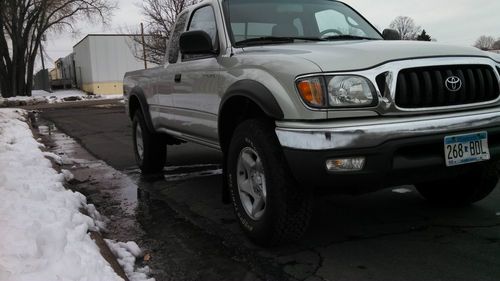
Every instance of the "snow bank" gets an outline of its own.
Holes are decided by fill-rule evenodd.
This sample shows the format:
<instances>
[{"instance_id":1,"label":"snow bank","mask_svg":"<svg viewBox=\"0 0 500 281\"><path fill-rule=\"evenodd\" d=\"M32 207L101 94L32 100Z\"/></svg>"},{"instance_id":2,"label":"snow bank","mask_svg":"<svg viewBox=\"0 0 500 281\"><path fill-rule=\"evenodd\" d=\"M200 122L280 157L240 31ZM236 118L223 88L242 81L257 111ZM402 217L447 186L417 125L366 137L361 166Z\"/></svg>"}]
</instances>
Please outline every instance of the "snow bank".
<instances>
[{"instance_id":1,"label":"snow bank","mask_svg":"<svg viewBox=\"0 0 500 281\"><path fill-rule=\"evenodd\" d=\"M0 107L11 107L28 106L42 104L51 104L69 102L89 100L116 99L123 98L123 95L90 95L80 90L76 90L63 90L55 91L51 93L41 90L34 90L31 97L25 97L21 96L10 98L0 98Z\"/></svg>"},{"instance_id":2,"label":"snow bank","mask_svg":"<svg viewBox=\"0 0 500 281\"><path fill-rule=\"evenodd\" d=\"M106 281L121 280L101 255L96 245L90 237L88 231L100 228L93 219L82 214L79 209L84 208L97 217L96 210L86 204L86 199L83 195L65 189L63 185L65 178L72 178L66 171L59 175L52 167L51 163L40 149L40 144L34 140L30 128L24 121L21 111L12 109L0 109L0 281L53 281L57 280Z\"/></svg>"}]
</instances>

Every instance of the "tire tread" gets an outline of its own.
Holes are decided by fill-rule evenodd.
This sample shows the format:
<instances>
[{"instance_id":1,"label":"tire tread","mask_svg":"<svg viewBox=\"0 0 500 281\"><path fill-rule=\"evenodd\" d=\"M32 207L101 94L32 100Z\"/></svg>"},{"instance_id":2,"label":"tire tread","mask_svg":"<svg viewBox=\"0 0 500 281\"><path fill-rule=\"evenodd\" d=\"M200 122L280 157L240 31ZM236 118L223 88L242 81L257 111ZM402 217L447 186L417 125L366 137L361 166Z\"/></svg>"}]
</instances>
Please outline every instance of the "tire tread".
<instances>
[{"instance_id":1,"label":"tire tread","mask_svg":"<svg viewBox=\"0 0 500 281\"><path fill-rule=\"evenodd\" d=\"M143 113L140 110L135 113L133 121L133 134L134 154L138 165L141 170L143 174L152 174L157 173L162 171L165 165L166 161L166 155L167 151L166 144L166 138L162 135L156 133L150 132L146 124ZM137 122L141 126L143 138L144 151L144 155L142 161L138 155L135 137L136 131L136 126Z\"/></svg>"}]
</instances>

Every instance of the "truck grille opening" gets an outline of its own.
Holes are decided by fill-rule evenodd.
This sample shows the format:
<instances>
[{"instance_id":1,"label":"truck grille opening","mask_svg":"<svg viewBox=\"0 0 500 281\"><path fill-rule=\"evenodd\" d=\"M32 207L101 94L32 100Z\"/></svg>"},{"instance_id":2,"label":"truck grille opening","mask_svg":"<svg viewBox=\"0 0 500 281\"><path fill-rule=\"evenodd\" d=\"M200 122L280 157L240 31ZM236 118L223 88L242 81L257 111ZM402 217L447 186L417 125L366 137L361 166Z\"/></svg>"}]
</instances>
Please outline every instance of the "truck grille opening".
<instances>
[{"instance_id":1,"label":"truck grille opening","mask_svg":"<svg viewBox=\"0 0 500 281\"><path fill-rule=\"evenodd\" d=\"M384 72L386 73L379 74L376 78L376 82L380 92L382 96L386 96L389 91L389 88L386 82L386 78L389 73L390 72Z\"/></svg>"},{"instance_id":2,"label":"truck grille opening","mask_svg":"<svg viewBox=\"0 0 500 281\"><path fill-rule=\"evenodd\" d=\"M405 69L400 72L398 76L396 94L396 105L401 108L406 108L410 109L440 107L471 104L492 101L498 98L500 94L499 83L493 68L487 65L453 65L449 66L439 66Z\"/></svg>"}]
</instances>

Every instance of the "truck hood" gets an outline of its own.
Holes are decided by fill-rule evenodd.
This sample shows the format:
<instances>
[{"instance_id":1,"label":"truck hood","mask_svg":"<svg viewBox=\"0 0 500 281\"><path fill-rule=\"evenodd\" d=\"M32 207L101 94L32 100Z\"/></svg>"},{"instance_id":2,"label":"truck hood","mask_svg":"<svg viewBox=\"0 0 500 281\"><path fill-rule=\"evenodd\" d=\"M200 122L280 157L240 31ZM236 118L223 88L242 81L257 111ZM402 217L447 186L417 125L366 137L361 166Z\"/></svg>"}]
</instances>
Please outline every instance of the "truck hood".
<instances>
[{"instance_id":1,"label":"truck hood","mask_svg":"<svg viewBox=\"0 0 500 281\"><path fill-rule=\"evenodd\" d=\"M313 42L275 45L267 45L255 47L248 47L244 48L244 52L248 55L293 56L300 57L316 64L323 72L346 71L351 71L371 68L390 61L419 58L435 57L442 56L457 56L488 57L493 59L493 54L489 54L472 47L463 47L446 45L430 42L406 41L387 41L379 40L373 41Z\"/></svg>"}]
</instances>

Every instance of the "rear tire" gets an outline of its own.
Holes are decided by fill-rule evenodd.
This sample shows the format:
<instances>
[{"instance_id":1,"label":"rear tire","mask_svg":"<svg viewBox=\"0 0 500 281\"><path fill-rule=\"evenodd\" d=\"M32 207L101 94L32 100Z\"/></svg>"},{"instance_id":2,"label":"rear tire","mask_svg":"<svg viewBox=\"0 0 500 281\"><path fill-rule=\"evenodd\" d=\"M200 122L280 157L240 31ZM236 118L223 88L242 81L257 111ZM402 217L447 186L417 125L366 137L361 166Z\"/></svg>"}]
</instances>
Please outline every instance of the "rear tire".
<instances>
[{"instance_id":1,"label":"rear tire","mask_svg":"<svg viewBox=\"0 0 500 281\"><path fill-rule=\"evenodd\" d=\"M423 197L433 204L449 206L465 206L479 201L485 198L494 190L498 183L499 179L497 164L490 164L483 164L471 169L452 180L443 180L419 184L416 185L416 188Z\"/></svg>"},{"instance_id":2,"label":"rear tire","mask_svg":"<svg viewBox=\"0 0 500 281\"><path fill-rule=\"evenodd\" d=\"M165 137L159 134L150 132L147 126L142 112L139 109L135 114L133 121L133 137L134 153L136 161L143 174L151 174L161 172L165 166L167 149Z\"/></svg>"},{"instance_id":3,"label":"rear tire","mask_svg":"<svg viewBox=\"0 0 500 281\"><path fill-rule=\"evenodd\" d=\"M297 240L302 237L308 226L311 215L313 199L312 193L298 185L293 178L283 154L282 149L275 135L273 126L264 120L251 119L244 122L237 127L230 144L227 157L227 170L228 183L235 212L241 226L247 236L255 243L264 246L272 246Z\"/></svg>"}]
</instances>

